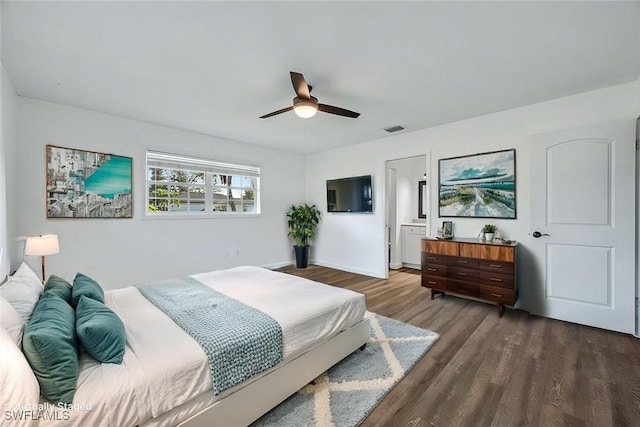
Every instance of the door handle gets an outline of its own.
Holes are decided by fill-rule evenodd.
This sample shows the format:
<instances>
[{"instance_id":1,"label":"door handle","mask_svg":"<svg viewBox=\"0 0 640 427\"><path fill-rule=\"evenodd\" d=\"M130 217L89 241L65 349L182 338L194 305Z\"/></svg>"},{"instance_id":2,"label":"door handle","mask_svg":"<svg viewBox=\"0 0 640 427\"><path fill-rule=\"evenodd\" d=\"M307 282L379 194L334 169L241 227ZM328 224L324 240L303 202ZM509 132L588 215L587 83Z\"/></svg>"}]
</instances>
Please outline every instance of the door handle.
<instances>
[{"instance_id":1,"label":"door handle","mask_svg":"<svg viewBox=\"0 0 640 427\"><path fill-rule=\"evenodd\" d=\"M535 238L539 238L543 236L550 236L550 235L546 233L542 233L538 231L534 231L531 235Z\"/></svg>"}]
</instances>

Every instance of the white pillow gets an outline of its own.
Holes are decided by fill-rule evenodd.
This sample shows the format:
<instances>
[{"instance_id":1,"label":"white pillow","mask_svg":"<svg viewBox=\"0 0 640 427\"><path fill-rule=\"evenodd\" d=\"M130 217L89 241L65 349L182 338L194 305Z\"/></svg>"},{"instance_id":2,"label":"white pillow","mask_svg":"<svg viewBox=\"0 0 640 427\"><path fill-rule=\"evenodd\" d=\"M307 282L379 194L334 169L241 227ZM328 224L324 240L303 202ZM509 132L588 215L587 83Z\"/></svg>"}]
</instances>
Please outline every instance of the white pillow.
<instances>
[{"instance_id":1,"label":"white pillow","mask_svg":"<svg viewBox=\"0 0 640 427\"><path fill-rule=\"evenodd\" d=\"M16 345L9 334L5 329L0 327L0 391L0 407L2 410L2 419L9 421L9 425L14 426L33 426L33 420L28 417L21 420L18 418L7 420L5 411L12 410L16 408L23 408L28 411L31 408L36 408L39 402L39 396L40 392L39 385L26 359L21 351Z\"/></svg>"},{"instance_id":2,"label":"white pillow","mask_svg":"<svg viewBox=\"0 0 640 427\"><path fill-rule=\"evenodd\" d=\"M7 282L0 288L0 295L4 297L14 308L26 322L30 319L34 307L43 291L43 286L40 280L30 268L23 263L16 273L8 278Z\"/></svg>"},{"instance_id":3,"label":"white pillow","mask_svg":"<svg viewBox=\"0 0 640 427\"><path fill-rule=\"evenodd\" d=\"M23 261L17 270L16 270L12 276L13 277L25 277L30 278L39 282L41 281L41 279L36 272L35 272L24 262Z\"/></svg>"},{"instance_id":4,"label":"white pillow","mask_svg":"<svg viewBox=\"0 0 640 427\"><path fill-rule=\"evenodd\" d=\"M0 295L0 324L9 334L18 347L21 347L22 337L25 324L25 321L9 302L5 298Z\"/></svg>"}]
</instances>

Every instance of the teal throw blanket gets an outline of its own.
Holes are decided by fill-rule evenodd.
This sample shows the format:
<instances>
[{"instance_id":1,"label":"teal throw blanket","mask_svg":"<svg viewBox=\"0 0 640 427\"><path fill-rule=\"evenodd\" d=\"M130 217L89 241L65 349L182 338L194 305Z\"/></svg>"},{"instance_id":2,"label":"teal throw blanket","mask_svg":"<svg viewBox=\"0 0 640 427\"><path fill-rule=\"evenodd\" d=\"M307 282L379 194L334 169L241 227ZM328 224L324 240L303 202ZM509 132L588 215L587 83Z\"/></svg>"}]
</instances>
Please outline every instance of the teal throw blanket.
<instances>
[{"instance_id":1,"label":"teal throw blanket","mask_svg":"<svg viewBox=\"0 0 640 427\"><path fill-rule=\"evenodd\" d=\"M274 366L283 359L283 340L281 327L274 319L262 312L214 290L189 276L184 278L172 279L152 284L137 286L138 290L148 299L198 342L208 357L215 395L249 378Z\"/></svg>"}]
</instances>

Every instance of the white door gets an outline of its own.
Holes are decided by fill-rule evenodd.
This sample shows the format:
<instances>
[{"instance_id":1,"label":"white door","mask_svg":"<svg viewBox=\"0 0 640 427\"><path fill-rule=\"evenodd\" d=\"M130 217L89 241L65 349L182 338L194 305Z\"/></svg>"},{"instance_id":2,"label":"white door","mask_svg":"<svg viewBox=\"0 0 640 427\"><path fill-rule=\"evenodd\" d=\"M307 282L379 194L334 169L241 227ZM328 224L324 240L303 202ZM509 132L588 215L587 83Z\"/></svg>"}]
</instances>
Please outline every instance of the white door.
<instances>
[{"instance_id":1,"label":"white door","mask_svg":"<svg viewBox=\"0 0 640 427\"><path fill-rule=\"evenodd\" d=\"M532 313L562 320L628 333L635 333L635 162L634 123L630 119L629 123L616 122L598 126L535 136L532 148L531 248L535 257L538 281L530 292Z\"/></svg>"}]
</instances>

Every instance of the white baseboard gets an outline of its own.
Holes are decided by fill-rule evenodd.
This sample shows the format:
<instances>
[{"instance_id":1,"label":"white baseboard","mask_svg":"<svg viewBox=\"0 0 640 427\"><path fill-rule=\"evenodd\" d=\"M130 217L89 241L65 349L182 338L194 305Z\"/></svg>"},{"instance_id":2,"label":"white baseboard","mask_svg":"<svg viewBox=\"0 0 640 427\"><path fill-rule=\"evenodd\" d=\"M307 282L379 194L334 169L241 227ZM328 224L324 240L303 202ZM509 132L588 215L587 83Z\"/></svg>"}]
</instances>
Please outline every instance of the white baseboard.
<instances>
[{"instance_id":1,"label":"white baseboard","mask_svg":"<svg viewBox=\"0 0 640 427\"><path fill-rule=\"evenodd\" d=\"M390 263L389 266L390 269L399 269L403 267L403 264L401 263Z\"/></svg>"}]
</instances>

